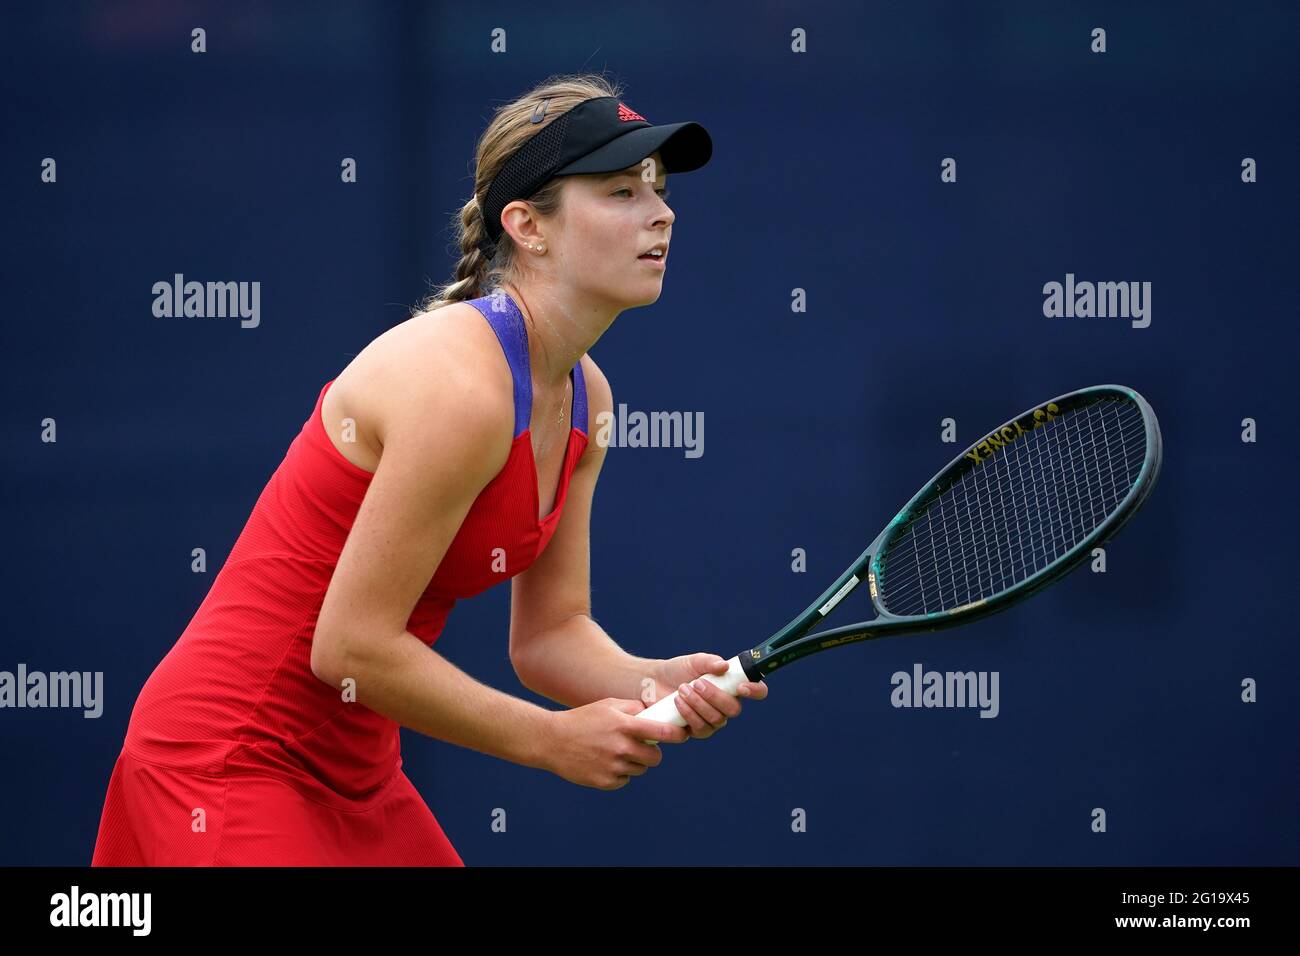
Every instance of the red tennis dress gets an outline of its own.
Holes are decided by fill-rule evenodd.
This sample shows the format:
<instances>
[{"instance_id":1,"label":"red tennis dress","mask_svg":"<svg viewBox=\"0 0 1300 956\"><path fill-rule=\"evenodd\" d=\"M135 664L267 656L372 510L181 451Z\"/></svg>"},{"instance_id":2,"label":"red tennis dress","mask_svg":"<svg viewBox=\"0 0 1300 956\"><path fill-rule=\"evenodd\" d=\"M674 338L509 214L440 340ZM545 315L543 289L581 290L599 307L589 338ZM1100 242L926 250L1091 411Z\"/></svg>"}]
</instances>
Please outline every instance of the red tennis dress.
<instances>
[{"instance_id":1,"label":"red tennis dress","mask_svg":"<svg viewBox=\"0 0 1300 956\"><path fill-rule=\"evenodd\" d=\"M402 769L398 724L341 694L311 674L309 653L317 616L342 548L372 476L337 451L321 423L321 404L331 381L322 388L313 411L261 494L232 551L190 624L145 684L134 706L123 746L109 780L92 866L272 865L464 865L439 824ZM540 521L536 469L529 432L532 398L527 329L514 301L504 294L471 301L496 332L514 379L515 435L506 463L475 501L407 624L408 630L432 646L454 604L524 570L544 551L558 524L574 467L588 445L586 395L580 364L573 368L572 424L553 511ZM492 550L505 546L506 572L492 572Z\"/></svg>"}]
</instances>

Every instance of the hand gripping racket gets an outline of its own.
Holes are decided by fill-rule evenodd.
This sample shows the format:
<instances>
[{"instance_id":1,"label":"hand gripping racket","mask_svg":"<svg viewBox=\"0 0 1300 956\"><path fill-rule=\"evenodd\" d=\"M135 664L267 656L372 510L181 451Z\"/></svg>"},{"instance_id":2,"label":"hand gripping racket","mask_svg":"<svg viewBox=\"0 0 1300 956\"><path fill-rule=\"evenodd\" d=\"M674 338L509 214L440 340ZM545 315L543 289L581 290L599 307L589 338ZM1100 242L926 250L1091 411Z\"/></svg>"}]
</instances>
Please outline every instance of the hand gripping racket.
<instances>
[{"instance_id":1,"label":"hand gripping racket","mask_svg":"<svg viewBox=\"0 0 1300 956\"><path fill-rule=\"evenodd\" d=\"M778 668L813 653L847 644L893 635L933 631L973 621L1013 605L1060 578L1087 558L1092 549L1115 534L1149 497L1162 465L1162 442L1153 409L1137 392L1122 386L1104 385L1080 389L1037 406L1004 424L962 452L915 494L866 550L801 614L758 646L732 657L727 674L702 676L734 696L741 682L760 680ZM877 618L813 634L808 633L865 579ZM684 726L673 692L635 716Z\"/></svg>"}]
</instances>

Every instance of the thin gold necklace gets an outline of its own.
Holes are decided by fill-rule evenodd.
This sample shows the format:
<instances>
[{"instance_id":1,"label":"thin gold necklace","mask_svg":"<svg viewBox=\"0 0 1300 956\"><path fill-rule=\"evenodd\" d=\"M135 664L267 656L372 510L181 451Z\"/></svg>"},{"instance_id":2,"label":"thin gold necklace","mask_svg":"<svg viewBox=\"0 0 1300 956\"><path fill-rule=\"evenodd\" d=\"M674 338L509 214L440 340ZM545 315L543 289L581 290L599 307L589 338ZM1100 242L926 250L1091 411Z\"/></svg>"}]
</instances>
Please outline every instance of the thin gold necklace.
<instances>
[{"instance_id":1,"label":"thin gold necklace","mask_svg":"<svg viewBox=\"0 0 1300 956\"><path fill-rule=\"evenodd\" d=\"M569 387L569 382L566 378L565 391L559 407L559 416L557 419L557 424L563 423L566 407L568 403Z\"/></svg>"},{"instance_id":2,"label":"thin gold necklace","mask_svg":"<svg viewBox=\"0 0 1300 956\"><path fill-rule=\"evenodd\" d=\"M559 413L557 419L557 424L562 424L564 420L565 409L568 403L568 399L570 383L570 379L566 377L564 394L559 405ZM522 318L526 321L531 318L530 313L526 304L523 300L522 294L517 294L517 300ZM548 322L554 331L554 325Z\"/></svg>"}]
</instances>

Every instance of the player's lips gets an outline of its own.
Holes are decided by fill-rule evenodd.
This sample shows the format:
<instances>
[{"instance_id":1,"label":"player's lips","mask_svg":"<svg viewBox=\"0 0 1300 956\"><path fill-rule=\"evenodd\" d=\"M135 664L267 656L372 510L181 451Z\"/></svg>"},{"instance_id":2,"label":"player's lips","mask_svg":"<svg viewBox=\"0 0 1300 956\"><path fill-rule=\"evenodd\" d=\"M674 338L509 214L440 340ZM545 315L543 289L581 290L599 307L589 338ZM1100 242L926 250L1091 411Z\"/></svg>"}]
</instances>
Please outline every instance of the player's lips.
<instances>
[{"instance_id":1,"label":"player's lips","mask_svg":"<svg viewBox=\"0 0 1300 956\"><path fill-rule=\"evenodd\" d=\"M668 243L658 243L637 258L641 261L650 263L660 269L664 269L668 250Z\"/></svg>"}]
</instances>

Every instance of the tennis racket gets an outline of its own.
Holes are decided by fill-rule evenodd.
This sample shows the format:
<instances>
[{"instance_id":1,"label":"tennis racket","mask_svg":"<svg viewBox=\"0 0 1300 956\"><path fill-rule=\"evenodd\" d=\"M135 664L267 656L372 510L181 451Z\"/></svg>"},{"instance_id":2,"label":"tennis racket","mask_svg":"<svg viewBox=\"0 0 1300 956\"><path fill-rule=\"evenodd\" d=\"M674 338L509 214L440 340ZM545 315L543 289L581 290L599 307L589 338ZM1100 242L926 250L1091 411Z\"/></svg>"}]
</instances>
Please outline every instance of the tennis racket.
<instances>
[{"instance_id":1,"label":"tennis racket","mask_svg":"<svg viewBox=\"0 0 1300 956\"><path fill-rule=\"evenodd\" d=\"M1092 549L1115 534L1150 496L1162 464L1162 444L1155 412L1137 392L1122 386L1104 385L1080 389L1029 409L971 445L921 488L856 560L800 614L764 642L733 657L727 674L702 676L734 696L743 680L758 681L782 666L826 649L886 636L933 631L974 621L1018 603L1069 572L1088 557ZM814 634L808 633L865 580L877 617ZM674 692L636 715L642 718L684 726Z\"/></svg>"}]
</instances>

